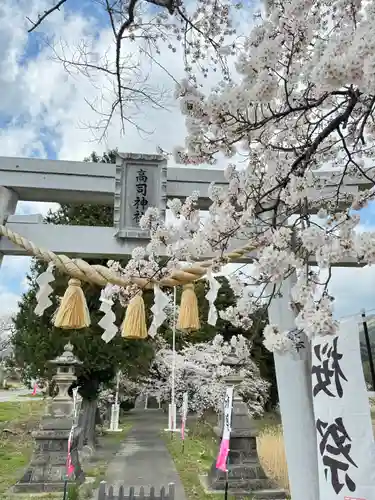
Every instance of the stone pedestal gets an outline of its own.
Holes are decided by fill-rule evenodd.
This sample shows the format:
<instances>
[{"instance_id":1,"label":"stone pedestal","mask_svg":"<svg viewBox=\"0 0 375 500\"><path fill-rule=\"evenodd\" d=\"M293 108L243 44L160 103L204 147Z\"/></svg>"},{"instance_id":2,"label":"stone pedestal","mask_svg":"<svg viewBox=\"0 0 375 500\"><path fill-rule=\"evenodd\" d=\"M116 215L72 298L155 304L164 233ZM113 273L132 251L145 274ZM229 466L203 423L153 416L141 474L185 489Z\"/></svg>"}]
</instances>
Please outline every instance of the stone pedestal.
<instances>
[{"instance_id":1,"label":"stone pedestal","mask_svg":"<svg viewBox=\"0 0 375 500\"><path fill-rule=\"evenodd\" d=\"M31 434L35 440L35 449L31 460L22 478L14 487L14 492L22 493L63 491L66 474L66 466L68 451L68 440L75 417L73 413L73 402L68 393L68 389L76 379L74 367L80 363L75 357L72 352L73 347L69 343L65 348L65 353L49 363L57 365L57 372L54 379L58 388L58 395L52 399L38 429ZM78 441L80 429L75 426L71 448L71 456L75 471L69 481L84 482L84 475L80 465L78 453Z\"/></svg>"},{"instance_id":2,"label":"stone pedestal","mask_svg":"<svg viewBox=\"0 0 375 500\"><path fill-rule=\"evenodd\" d=\"M228 473L216 469L216 458L213 463L207 477L206 484L206 489L216 492L224 490L226 481L228 479L229 492L233 494L247 495L251 494L256 498L268 498L272 499L285 498L285 491L277 489L273 481L268 478L261 465L258 456L256 439L257 433L254 423L249 414L248 408L243 401L236 388L243 380L241 376L237 375L226 377L225 381L228 386L234 386L233 407L232 414L229 457L228 458ZM240 362L234 355L230 355L223 364L232 366ZM222 435L223 423L221 420L218 427L215 428L215 432L220 439Z\"/></svg>"}]
</instances>

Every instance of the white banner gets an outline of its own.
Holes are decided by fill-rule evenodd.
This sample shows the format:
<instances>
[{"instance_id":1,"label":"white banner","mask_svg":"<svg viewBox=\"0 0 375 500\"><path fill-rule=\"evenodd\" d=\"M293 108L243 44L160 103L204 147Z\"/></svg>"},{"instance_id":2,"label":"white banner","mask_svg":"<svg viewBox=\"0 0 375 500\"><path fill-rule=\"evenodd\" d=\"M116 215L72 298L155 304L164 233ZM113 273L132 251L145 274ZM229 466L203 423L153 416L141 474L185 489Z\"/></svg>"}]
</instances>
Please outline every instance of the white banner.
<instances>
[{"instance_id":1,"label":"white banner","mask_svg":"<svg viewBox=\"0 0 375 500\"><path fill-rule=\"evenodd\" d=\"M234 387L228 387L226 390L226 394L224 402L224 417L223 434L222 438L225 439L230 439L231 427L232 409L233 397Z\"/></svg>"},{"instance_id":2,"label":"white banner","mask_svg":"<svg viewBox=\"0 0 375 500\"><path fill-rule=\"evenodd\" d=\"M229 449L231 428L232 408L234 387L229 387L226 389L226 393L224 401L224 411L223 432L222 439L216 463L216 468L223 471L227 471L227 460L229 453Z\"/></svg>"},{"instance_id":3,"label":"white banner","mask_svg":"<svg viewBox=\"0 0 375 500\"><path fill-rule=\"evenodd\" d=\"M183 395L182 410L182 421L183 421L185 425L186 423L188 411L188 394L186 391Z\"/></svg>"},{"instance_id":4,"label":"white banner","mask_svg":"<svg viewBox=\"0 0 375 500\"><path fill-rule=\"evenodd\" d=\"M340 323L339 335L315 337L312 343L312 386L315 421L317 436L320 500L375 500L375 448L370 409L360 356L359 333L358 324L354 319Z\"/></svg>"},{"instance_id":5,"label":"white banner","mask_svg":"<svg viewBox=\"0 0 375 500\"><path fill-rule=\"evenodd\" d=\"M173 431L176 430L176 405L174 404L169 404L168 411L168 429Z\"/></svg>"},{"instance_id":6,"label":"white banner","mask_svg":"<svg viewBox=\"0 0 375 500\"><path fill-rule=\"evenodd\" d=\"M184 441L185 435L185 431L187 418L188 412L188 394L186 391L183 395L183 399L181 411L181 436Z\"/></svg>"}]
</instances>

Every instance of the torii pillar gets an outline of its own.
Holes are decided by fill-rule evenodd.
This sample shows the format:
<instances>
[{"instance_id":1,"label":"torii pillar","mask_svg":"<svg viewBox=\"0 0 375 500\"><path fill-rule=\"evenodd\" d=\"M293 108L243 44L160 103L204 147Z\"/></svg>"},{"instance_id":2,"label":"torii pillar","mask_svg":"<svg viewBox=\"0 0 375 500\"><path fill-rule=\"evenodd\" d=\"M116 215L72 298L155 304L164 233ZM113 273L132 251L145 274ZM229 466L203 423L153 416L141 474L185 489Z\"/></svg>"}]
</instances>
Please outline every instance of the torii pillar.
<instances>
[{"instance_id":1,"label":"torii pillar","mask_svg":"<svg viewBox=\"0 0 375 500\"><path fill-rule=\"evenodd\" d=\"M313 408L311 378L311 355L310 346L307 345L307 359L295 359L291 356L274 353L274 357L285 448L286 453L291 496L292 500L319 500L319 486L318 463L316 429ZM291 308L291 290L296 277L292 275L283 281L280 290L281 296L273 298L268 308L269 322L277 326L282 332L295 329L295 315Z\"/></svg>"},{"instance_id":2,"label":"torii pillar","mask_svg":"<svg viewBox=\"0 0 375 500\"><path fill-rule=\"evenodd\" d=\"M6 221L7 217L15 213L18 200L18 194L14 191L5 187L0 186L0 225L3 225ZM0 268L2 263L3 256L0 252Z\"/></svg>"}]
</instances>

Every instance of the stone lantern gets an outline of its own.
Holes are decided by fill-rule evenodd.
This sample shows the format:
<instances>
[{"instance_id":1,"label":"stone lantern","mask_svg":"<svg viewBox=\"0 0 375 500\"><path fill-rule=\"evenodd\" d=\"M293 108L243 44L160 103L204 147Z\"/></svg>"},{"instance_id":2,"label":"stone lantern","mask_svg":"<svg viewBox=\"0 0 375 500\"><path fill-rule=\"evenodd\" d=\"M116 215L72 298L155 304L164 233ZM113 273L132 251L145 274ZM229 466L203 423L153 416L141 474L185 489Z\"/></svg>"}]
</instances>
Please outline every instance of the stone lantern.
<instances>
[{"instance_id":1,"label":"stone lantern","mask_svg":"<svg viewBox=\"0 0 375 500\"><path fill-rule=\"evenodd\" d=\"M234 387L230 442L230 448L228 460L228 473L216 469L216 458L206 478L206 487L211 493L224 491L226 480L228 480L228 490L230 494L250 495L255 499L285 499L286 494L284 490L276 489L273 481L268 478L261 465L258 456L256 439L257 431L248 409L237 389L243 380L240 370L243 364L233 351L223 360L223 366L234 368L234 373L224 378L225 383L227 387ZM223 427L223 414L215 430L216 435L221 438Z\"/></svg>"},{"instance_id":2,"label":"stone lantern","mask_svg":"<svg viewBox=\"0 0 375 500\"><path fill-rule=\"evenodd\" d=\"M73 411L73 402L68 393L70 387L76 380L75 367L82 363L73 355L73 347L70 343L65 346L63 354L48 363L57 366L56 373L53 378L56 384L58 391L57 395L53 398L40 424L39 429L31 433L35 440L35 448L34 453L25 473L21 479L14 487L14 492L21 493L63 491L66 474L66 464L68 452L68 440L72 427L76 423ZM77 445L80 430L75 426L71 448L71 456L75 471L71 480L81 483L85 478L79 462Z\"/></svg>"}]
</instances>

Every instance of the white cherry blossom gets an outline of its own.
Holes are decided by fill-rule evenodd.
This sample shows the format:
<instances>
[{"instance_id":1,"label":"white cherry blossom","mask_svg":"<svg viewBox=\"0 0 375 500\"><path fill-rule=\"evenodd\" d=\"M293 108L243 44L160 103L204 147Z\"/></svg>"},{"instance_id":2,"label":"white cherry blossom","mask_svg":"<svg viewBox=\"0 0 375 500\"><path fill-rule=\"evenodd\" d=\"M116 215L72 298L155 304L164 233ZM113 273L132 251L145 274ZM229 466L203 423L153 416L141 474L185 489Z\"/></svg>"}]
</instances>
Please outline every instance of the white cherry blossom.
<instances>
[{"instance_id":1,"label":"white cherry blossom","mask_svg":"<svg viewBox=\"0 0 375 500\"><path fill-rule=\"evenodd\" d=\"M150 208L142 218L141 227L150 231L151 239L145 253L137 252L124 270L114 263L109 266L124 276L162 277L208 254L214 255L214 272L218 272L227 263L226 252L247 244L254 247L252 275L242 274L229 279L238 303L219 314L236 325L250 328L252 315L279 293L282 281L293 275L296 279L289 304L296 309L296 327L304 330L308 337L336 332L337 324L333 318L334 299L328 292L331 268L345 258L364 264L375 263L375 231L359 231L361 209L375 199L373 158L375 153L375 3L347 0L275 0L268 5L268 16L261 16L236 50L237 63L232 78L226 78L209 91L190 74L177 86L176 95L186 122L187 135L184 146L176 146L174 153L175 160L186 165L219 164L225 167L226 186L210 186L208 194L211 204L205 218L201 216L197 205L198 193L194 193L183 203L175 199L168 203L174 220L165 223L157 208ZM267 329L265 344L273 351L275 343L285 351L289 346L284 333ZM132 293L109 287L114 293L126 298ZM358 181L367 183L359 192L352 186ZM167 262L161 265L160 252L167 256ZM311 273L310 262L316 262L316 269Z\"/></svg>"},{"instance_id":2,"label":"white cherry blossom","mask_svg":"<svg viewBox=\"0 0 375 500\"><path fill-rule=\"evenodd\" d=\"M261 378L258 367L251 358L251 343L242 336L232 337L231 342L224 342L222 335L216 335L212 341L207 343L188 344L176 353L175 391L177 407L181 406L184 392L189 392L189 410L201 415L207 410L214 410L219 413L221 409L226 386L223 378L228 375L234 373L234 368L222 365L223 360L232 350L243 364L241 368L244 379L239 388L241 394L248 405L250 413L254 416L259 416L263 414L265 403L268 397L269 383ZM165 343L161 342L150 370L150 375L142 390L148 394L155 396L166 402L170 401L171 379L171 362L173 354L171 349Z\"/></svg>"}]
</instances>

